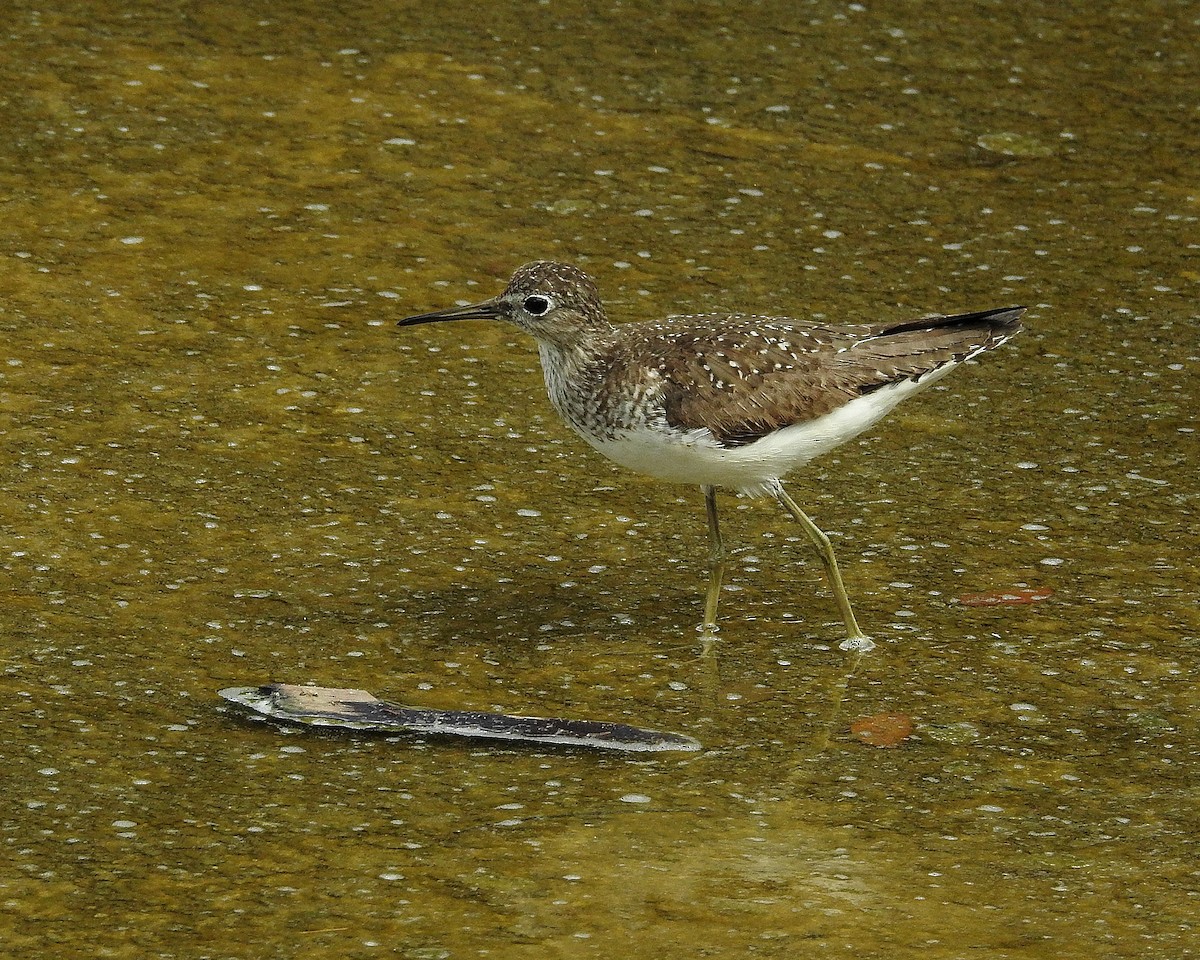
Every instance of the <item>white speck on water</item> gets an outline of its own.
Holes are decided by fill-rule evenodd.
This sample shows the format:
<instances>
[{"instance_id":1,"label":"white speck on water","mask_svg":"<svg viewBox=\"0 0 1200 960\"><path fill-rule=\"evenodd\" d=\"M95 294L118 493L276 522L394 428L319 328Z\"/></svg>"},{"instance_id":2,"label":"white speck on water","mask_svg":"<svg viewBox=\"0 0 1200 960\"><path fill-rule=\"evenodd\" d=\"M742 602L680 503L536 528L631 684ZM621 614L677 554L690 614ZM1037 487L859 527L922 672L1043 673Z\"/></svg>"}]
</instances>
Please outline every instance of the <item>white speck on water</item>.
<instances>
[{"instance_id":1,"label":"white speck on water","mask_svg":"<svg viewBox=\"0 0 1200 960\"><path fill-rule=\"evenodd\" d=\"M1125 474L1126 478L1150 483L1161 486L1169 485L1168 481L1146 477L1135 471L1132 471Z\"/></svg>"},{"instance_id":2,"label":"white speck on water","mask_svg":"<svg viewBox=\"0 0 1200 960\"><path fill-rule=\"evenodd\" d=\"M136 245L144 242L144 238L140 236L127 236L120 239L120 243L127 245Z\"/></svg>"},{"instance_id":3,"label":"white speck on water","mask_svg":"<svg viewBox=\"0 0 1200 960\"><path fill-rule=\"evenodd\" d=\"M1011 703L1009 709L1015 712L1038 712L1038 708L1032 704L1024 702Z\"/></svg>"},{"instance_id":4,"label":"white speck on water","mask_svg":"<svg viewBox=\"0 0 1200 960\"><path fill-rule=\"evenodd\" d=\"M647 803L651 802L651 798L647 795L630 793L632 794L625 794L619 798L621 802L630 803Z\"/></svg>"},{"instance_id":5,"label":"white speck on water","mask_svg":"<svg viewBox=\"0 0 1200 960\"><path fill-rule=\"evenodd\" d=\"M1038 463L1029 461L1021 461L1016 464L1016 468L1026 470L1037 469L1039 465Z\"/></svg>"},{"instance_id":6,"label":"white speck on water","mask_svg":"<svg viewBox=\"0 0 1200 960\"><path fill-rule=\"evenodd\" d=\"M1065 562L1062 558L1052 557L1047 557L1039 561L1042 565L1051 566L1057 566L1061 565Z\"/></svg>"}]
</instances>

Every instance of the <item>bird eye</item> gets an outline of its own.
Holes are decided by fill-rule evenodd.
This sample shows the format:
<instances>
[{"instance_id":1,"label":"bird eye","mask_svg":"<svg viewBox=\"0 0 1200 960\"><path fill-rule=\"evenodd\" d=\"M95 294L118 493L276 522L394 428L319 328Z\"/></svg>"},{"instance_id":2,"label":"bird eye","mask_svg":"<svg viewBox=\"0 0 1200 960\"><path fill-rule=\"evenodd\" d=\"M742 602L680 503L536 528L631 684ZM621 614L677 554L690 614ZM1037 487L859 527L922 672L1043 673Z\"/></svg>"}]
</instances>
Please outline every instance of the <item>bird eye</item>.
<instances>
[{"instance_id":1,"label":"bird eye","mask_svg":"<svg viewBox=\"0 0 1200 960\"><path fill-rule=\"evenodd\" d=\"M537 316L544 315L551 308L551 301L546 297L538 295L534 295L526 298L523 303L523 308L532 315Z\"/></svg>"}]
</instances>

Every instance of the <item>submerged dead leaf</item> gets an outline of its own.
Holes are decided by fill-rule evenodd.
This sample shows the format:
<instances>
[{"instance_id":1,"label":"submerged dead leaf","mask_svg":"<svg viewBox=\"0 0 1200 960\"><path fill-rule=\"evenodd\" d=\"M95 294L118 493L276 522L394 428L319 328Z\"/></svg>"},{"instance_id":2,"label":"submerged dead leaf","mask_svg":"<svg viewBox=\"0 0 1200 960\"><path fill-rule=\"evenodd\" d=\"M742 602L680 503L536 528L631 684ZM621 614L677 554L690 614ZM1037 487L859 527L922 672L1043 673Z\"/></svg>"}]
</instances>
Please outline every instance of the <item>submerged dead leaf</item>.
<instances>
[{"instance_id":1,"label":"submerged dead leaf","mask_svg":"<svg viewBox=\"0 0 1200 960\"><path fill-rule=\"evenodd\" d=\"M1028 605L1047 599L1053 595L1053 590L1047 586L1037 588L1017 588L1001 589L977 593L965 594L959 597L959 602L966 606L981 607L1001 605Z\"/></svg>"},{"instance_id":2,"label":"submerged dead leaf","mask_svg":"<svg viewBox=\"0 0 1200 960\"><path fill-rule=\"evenodd\" d=\"M914 727L912 719L909 715L897 713L883 713L861 718L851 723L850 731L860 741L872 746L888 748L897 746L912 734Z\"/></svg>"},{"instance_id":3,"label":"submerged dead leaf","mask_svg":"<svg viewBox=\"0 0 1200 960\"><path fill-rule=\"evenodd\" d=\"M982 134L976 141L978 146L992 153L1015 158L1039 158L1051 156L1055 151L1053 146L1026 135L1006 131Z\"/></svg>"}]
</instances>

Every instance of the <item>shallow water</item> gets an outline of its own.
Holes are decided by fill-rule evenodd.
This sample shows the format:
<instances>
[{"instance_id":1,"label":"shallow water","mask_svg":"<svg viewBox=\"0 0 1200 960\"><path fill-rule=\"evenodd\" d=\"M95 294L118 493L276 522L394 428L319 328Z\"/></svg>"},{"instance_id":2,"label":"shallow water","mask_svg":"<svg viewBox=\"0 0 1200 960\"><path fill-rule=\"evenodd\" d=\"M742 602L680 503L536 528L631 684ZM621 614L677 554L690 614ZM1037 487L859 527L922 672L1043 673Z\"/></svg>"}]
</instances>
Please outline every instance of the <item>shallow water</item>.
<instances>
[{"instance_id":1,"label":"shallow water","mask_svg":"<svg viewBox=\"0 0 1200 960\"><path fill-rule=\"evenodd\" d=\"M11 957L498 957L657 956L1188 957L1198 954L1197 481L1197 22L1189 6L921 5L920 11L853 4L400 6L366 3L71 4L12 4L1 49L0 270L0 623L4 631L0 935ZM833 535L860 620L879 645L866 657L840 652L838 615L807 544L765 503L724 499L730 563L717 662L696 656L706 547L700 494L644 482L600 461L553 418L532 347L513 329L471 324L395 330L398 317L496 293L516 264L543 255L579 262L595 275L616 319L718 309L856 319L1029 303L1029 331L794 478L789 489ZM707 751L648 759L278 731L226 714L215 690L271 679L357 687L417 705L617 719L696 735ZM915 734L892 750L862 744L849 725L886 712L913 718ZM974 607L961 596L1024 587L1051 594L1032 605Z\"/></svg>"}]
</instances>

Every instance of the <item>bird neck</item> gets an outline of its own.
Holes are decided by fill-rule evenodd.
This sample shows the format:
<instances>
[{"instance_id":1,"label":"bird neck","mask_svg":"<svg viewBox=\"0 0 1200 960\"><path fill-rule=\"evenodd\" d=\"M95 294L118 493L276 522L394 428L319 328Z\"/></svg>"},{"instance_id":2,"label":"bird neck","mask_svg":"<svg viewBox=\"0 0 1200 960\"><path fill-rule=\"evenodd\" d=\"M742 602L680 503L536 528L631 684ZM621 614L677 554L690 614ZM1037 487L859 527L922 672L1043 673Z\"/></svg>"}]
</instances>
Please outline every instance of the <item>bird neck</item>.
<instances>
[{"instance_id":1,"label":"bird neck","mask_svg":"<svg viewBox=\"0 0 1200 960\"><path fill-rule=\"evenodd\" d=\"M586 436L595 432L599 407L606 396L600 385L609 367L612 338L603 336L600 332L590 332L587 336L577 337L567 346L547 340L539 340L538 347L547 392L553 406L569 425Z\"/></svg>"}]
</instances>

